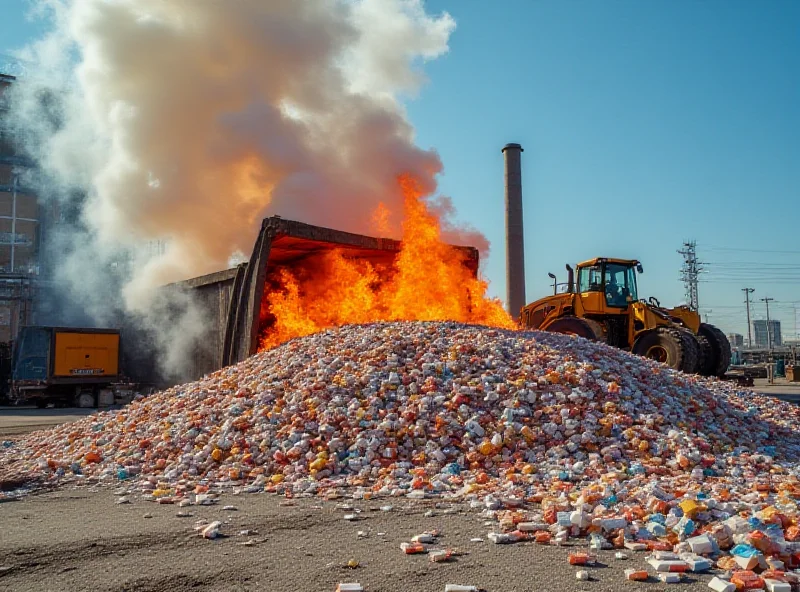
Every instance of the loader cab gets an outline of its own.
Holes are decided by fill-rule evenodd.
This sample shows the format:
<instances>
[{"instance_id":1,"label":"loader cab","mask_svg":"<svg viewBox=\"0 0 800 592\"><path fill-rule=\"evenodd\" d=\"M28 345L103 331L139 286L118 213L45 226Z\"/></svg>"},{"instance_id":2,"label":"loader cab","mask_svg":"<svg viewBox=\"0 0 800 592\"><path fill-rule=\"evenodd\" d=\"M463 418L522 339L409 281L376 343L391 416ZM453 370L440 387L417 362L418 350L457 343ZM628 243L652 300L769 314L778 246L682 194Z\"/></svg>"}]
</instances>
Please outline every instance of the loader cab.
<instances>
[{"instance_id":1,"label":"loader cab","mask_svg":"<svg viewBox=\"0 0 800 592\"><path fill-rule=\"evenodd\" d=\"M578 264L578 291L584 308L588 313L604 314L624 313L629 304L638 300L636 272L642 268L638 261L599 258Z\"/></svg>"}]
</instances>

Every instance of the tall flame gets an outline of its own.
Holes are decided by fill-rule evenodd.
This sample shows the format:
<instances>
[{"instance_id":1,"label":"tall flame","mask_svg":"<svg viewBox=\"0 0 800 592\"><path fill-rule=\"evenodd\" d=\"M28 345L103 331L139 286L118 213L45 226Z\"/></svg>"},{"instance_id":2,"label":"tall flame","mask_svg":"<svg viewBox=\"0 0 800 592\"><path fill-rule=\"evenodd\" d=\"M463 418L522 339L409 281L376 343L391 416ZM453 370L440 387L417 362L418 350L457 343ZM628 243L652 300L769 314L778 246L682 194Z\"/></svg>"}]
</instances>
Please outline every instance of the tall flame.
<instances>
[{"instance_id":1,"label":"tall flame","mask_svg":"<svg viewBox=\"0 0 800 592\"><path fill-rule=\"evenodd\" d=\"M333 326L381 321L410 320L445 320L473 323L512 329L517 326L498 300L486 297L487 282L477 278L465 264L464 253L442 242L439 220L429 211L418 183L411 176L402 176L399 181L404 197L404 221L400 252L392 265L387 267L347 258L341 250L333 250L324 255L313 267L294 270L282 269L277 278L277 286L267 292L261 316L272 320L261 339L260 350L269 349L295 337L307 335Z\"/></svg>"}]
</instances>

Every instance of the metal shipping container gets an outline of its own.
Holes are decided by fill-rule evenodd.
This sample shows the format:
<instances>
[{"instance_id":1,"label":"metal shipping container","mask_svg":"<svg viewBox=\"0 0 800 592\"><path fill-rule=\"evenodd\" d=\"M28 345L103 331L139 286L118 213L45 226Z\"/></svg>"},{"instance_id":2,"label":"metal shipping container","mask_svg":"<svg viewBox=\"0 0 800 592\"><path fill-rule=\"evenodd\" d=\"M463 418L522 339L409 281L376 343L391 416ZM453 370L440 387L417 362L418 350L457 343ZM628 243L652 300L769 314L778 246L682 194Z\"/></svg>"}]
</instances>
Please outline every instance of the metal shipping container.
<instances>
[{"instance_id":1,"label":"metal shipping container","mask_svg":"<svg viewBox=\"0 0 800 592\"><path fill-rule=\"evenodd\" d=\"M333 249L341 250L347 257L376 263L392 264L400 249L400 241L365 236L283 219L276 216L264 219L249 261L235 268L183 281L166 287L190 293L203 312L207 320L206 331L196 345L191 367L180 380L192 380L231 364L242 361L257 351L260 327L259 318L268 274L282 267L294 267L309 259ZM478 250L472 247L455 247L464 253L464 263L476 277L480 261Z\"/></svg>"}]
</instances>

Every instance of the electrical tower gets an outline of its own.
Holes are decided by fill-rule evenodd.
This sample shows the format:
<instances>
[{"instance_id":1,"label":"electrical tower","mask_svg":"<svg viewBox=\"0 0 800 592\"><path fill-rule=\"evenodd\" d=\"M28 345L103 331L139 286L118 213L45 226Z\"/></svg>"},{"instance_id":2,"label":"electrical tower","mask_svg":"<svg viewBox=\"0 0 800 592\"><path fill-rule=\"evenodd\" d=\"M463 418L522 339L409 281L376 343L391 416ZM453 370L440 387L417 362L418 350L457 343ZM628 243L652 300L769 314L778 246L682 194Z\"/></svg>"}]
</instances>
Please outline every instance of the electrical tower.
<instances>
[{"instance_id":1,"label":"electrical tower","mask_svg":"<svg viewBox=\"0 0 800 592\"><path fill-rule=\"evenodd\" d=\"M699 280L699 274L703 271L702 263L697 260L696 251L696 241L689 241L684 243L683 248L677 252L684 257L684 261L681 271L681 278L685 287L685 298L689 307L695 311L699 310L698 286Z\"/></svg>"}]
</instances>

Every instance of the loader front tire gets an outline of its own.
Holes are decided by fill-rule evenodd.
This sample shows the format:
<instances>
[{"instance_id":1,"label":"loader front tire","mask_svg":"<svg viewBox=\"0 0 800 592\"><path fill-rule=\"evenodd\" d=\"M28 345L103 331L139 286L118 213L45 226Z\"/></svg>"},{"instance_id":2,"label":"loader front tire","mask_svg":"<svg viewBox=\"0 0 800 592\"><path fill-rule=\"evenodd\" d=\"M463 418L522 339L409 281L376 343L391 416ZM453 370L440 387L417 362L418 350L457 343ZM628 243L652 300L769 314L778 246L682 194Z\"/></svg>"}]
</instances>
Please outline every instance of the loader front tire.
<instances>
[{"instance_id":1,"label":"loader front tire","mask_svg":"<svg viewBox=\"0 0 800 592\"><path fill-rule=\"evenodd\" d=\"M590 340L595 341L599 338L594 329L590 324L583 319L572 316L564 316L555 320L544 329L545 331L579 336Z\"/></svg>"},{"instance_id":2,"label":"loader front tire","mask_svg":"<svg viewBox=\"0 0 800 592\"><path fill-rule=\"evenodd\" d=\"M686 352L686 341L680 329L672 327L661 326L644 334L637 339L632 348L632 353L664 364L676 370L683 370L685 362ZM690 363L696 364L696 356L695 361Z\"/></svg>"}]
</instances>

